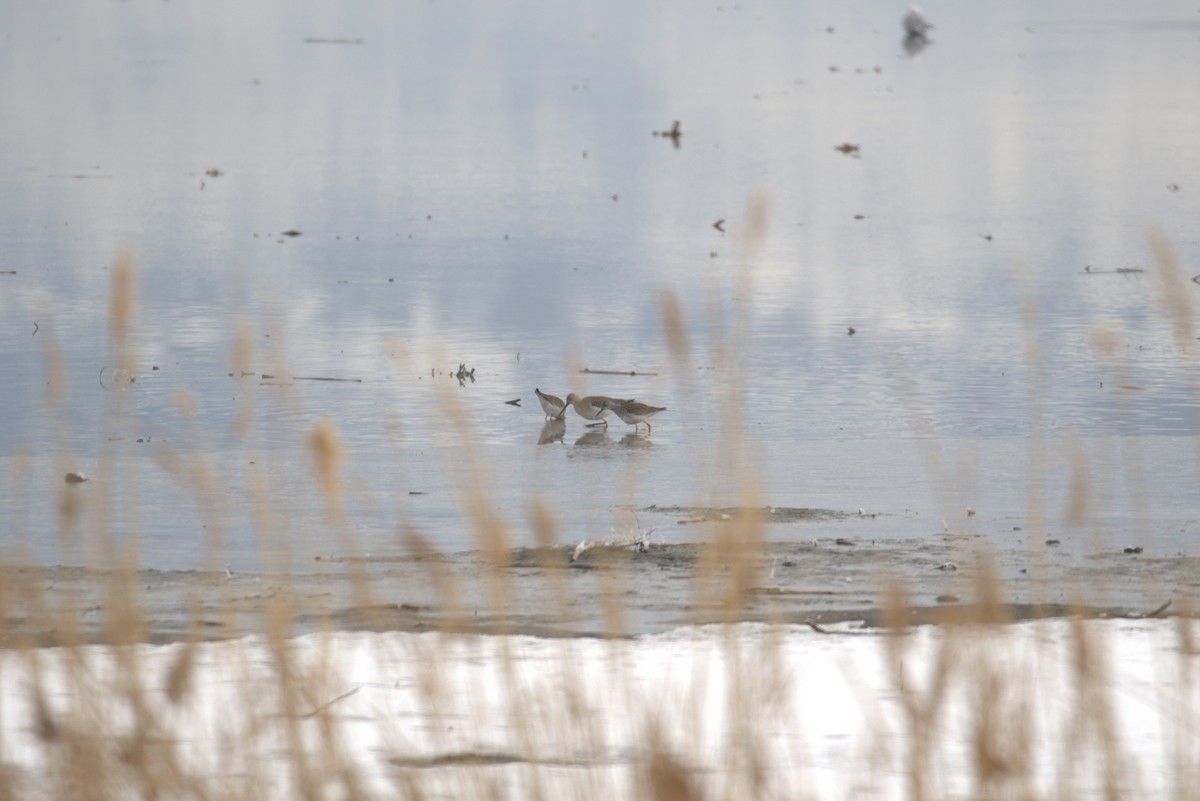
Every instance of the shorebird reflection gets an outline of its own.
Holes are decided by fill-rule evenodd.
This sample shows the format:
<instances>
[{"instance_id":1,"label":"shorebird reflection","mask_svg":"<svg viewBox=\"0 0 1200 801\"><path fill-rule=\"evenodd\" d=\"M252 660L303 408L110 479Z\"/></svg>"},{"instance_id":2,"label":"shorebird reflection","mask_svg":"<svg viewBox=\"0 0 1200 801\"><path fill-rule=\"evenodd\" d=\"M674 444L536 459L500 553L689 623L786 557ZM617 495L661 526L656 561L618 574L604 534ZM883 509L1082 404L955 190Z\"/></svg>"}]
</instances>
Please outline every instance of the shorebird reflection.
<instances>
[{"instance_id":1,"label":"shorebird reflection","mask_svg":"<svg viewBox=\"0 0 1200 801\"><path fill-rule=\"evenodd\" d=\"M566 430L566 422L562 419L549 419L545 423L539 435L538 444L541 445L557 441L563 442Z\"/></svg>"},{"instance_id":2,"label":"shorebird reflection","mask_svg":"<svg viewBox=\"0 0 1200 801\"><path fill-rule=\"evenodd\" d=\"M608 432L601 430L586 432L573 443L578 447L607 447L618 446L628 448L644 448L652 446L652 440L641 433L629 433L619 439L613 438Z\"/></svg>"},{"instance_id":3,"label":"shorebird reflection","mask_svg":"<svg viewBox=\"0 0 1200 801\"><path fill-rule=\"evenodd\" d=\"M902 46L905 52L910 58L914 58L920 54L931 41L929 37L929 32L933 27L918 7L913 4L901 19L901 25L906 35L902 42Z\"/></svg>"},{"instance_id":4,"label":"shorebird reflection","mask_svg":"<svg viewBox=\"0 0 1200 801\"><path fill-rule=\"evenodd\" d=\"M627 434L620 440L619 444L624 447L633 448L647 448L652 447L653 443L644 433L631 433Z\"/></svg>"},{"instance_id":5,"label":"shorebird reflection","mask_svg":"<svg viewBox=\"0 0 1200 801\"><path fill-rule=\"evenodd\" d=\"M580 436L573 444L580 447L602 447L612 445L615 441L604 431L589 431Z\"/></svg>"},{"instance_id":6,"label":"shorebird reflection","mask_svg":"<svg viewBox=\"0 0 1200 801\"><path fill-rule=\"evenodd\" d=\"M907 56L911 58L917 58L930 43L926 37L917 35L910 34L905 37L902 42L903 49Z\"/></svg>"}]
</instances>

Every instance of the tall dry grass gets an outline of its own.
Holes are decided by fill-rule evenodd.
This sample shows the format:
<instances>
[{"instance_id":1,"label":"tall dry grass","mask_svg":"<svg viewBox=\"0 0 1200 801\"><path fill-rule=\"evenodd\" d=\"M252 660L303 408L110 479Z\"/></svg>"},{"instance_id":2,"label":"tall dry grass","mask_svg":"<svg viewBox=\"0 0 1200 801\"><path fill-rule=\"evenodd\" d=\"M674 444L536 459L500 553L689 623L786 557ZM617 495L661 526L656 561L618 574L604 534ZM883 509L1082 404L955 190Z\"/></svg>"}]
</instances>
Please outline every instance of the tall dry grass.
<instances>
[{"instance_id":1,"label":"tall dry grass","mask_svg":"<svg viewBox=\"0 0 1200 801\"><path fill-rule=\"evenodd\" d=\"M512 569L513 525L496 514L484 465L467 445L459 452L461 504L469 515L475 547L484 557L484 624L467 610L464 576L446 567L428 535L402 524L398 536L405 549L426 564L446 637L377 644L380 650L402 647L421 666L415 678L425 719L445 723L426 732L428 749L454 758L457 771L400 760L385 790L373 785L348 747L337 707L348 695L334 648L300 649L295 622L300 613L333 611L299 609L284 576L280 591L264 598L255 647L220 651L230 662L214 667L202 645L209 631L198 624L169 649L165 672L146 668L147 615L138 581L138 515L127 513L139 479L115 445L101 453L96 506L85 510L67 487L59 495L58 535L64 563L83 552L98 569L96 606L103 610L102 646L80 625L78 599L61 597L27 564L0 565L0 641L9 656L0 683L20 682L27 709L0 709L10 754L0 751L0 799L215 798L511 798L482 754L463 754L460 728L495 724L473 718L484 708L501 710L520 769L520 796L533 799L635 797L667 800L816 797L806 786L780 786L784 766L769 739L798 681L785 645L788 628L770 625L750 639L737 624L762 581L765 523L755 511L766 504L739 412L753 308L738 305L731 327L705 357L720 373L721 438L703 459L714 486L733 484L744 512L717 526L696 568L696 607L709 608L712 587L720 587L722 670L697 665L686 695L642 708L641 741L629 759L633 786L613 782L609 763L578 771L564 784L562 764L541 761L548 738L571 752L601 753L612 743L605 714L572 679L587 643L568 643L556 676L531 684L510 637L497 638L486 648L464 633L515 634L505 612L518 589ZM900 714L891 721L880 697L862 697L859 711L898 737L880 738L849 765L848 795L873 794L896 764L905 776L904 796L917 801L955 796L942 773L943 735L954 709L965 709L972 773L969 795L975 798L1075 798L1096 787L1108 799L1136 797L1136 785L1113 711L1112 674L1101 632L1077 622L1071 626L1067 697L1069 727L1059 733L1041 730L1033 675L1048 668L1039 655L1018 657L1009 646L1010 611L985 553L973 553L980 572L970 603L948 613L930 651L923 652L908 623L908 593L898 584L887 586L889 623L878 643ZM324 422L295 436L305 441L326 511L320 524L347 554L357 552L354 528L345 510L344 447L333 425ZM1189 657L1197 652L1190 625L1181 617L1176 661L1164 656L1163 673L1185 688L1178 720L1165 732L1179 789L1200 777L1200 746L1194 730L1197 686ZM606 632L605 673L628 698L640 681L627 642L625 598L630 578L619 562L638 558L627 552L597 574ZM542 575L565 618L571 615L569 546L553 509L536 499L527 508ZM131 374L136 362L129 333L136 325L136 268L124 255L114 267L110 314L110 363ZM226 520L213 498L213 470L202 455L170 454L163 464L190 487L209 524L209 569L221 565ZM1153 240L1164 281L1163 308L1176 323L1180 349L1194 359L1190 307L1172 249L1157 235ZM660 300L664 339L677 366L678 392L697 392L683 303L667 290ZM737 297L753 297L755 253L766 236L767 201L755 199L742 224ZM464 698L452 675L460 647L491 663L502 697ZM46 407L65 444L67 382L60 349L48 338ZM713 761L699 765L686 739L706 729L715 692L725 727ZM1082 457L1075 459L1068 515L1074 521L1087 521L1090 477ZM351 562L354 606L369 613L383 595L362 564ZM440 399L461 443L474 436L458 394L447 391ZM1063 765L1050 792L1037 780L1038 749L1058 748ZM264 551L286 548L286 527L268 516L258 518ZM949 461L932 438L926 437L926 469L944 478ZM922 420L918 386L901 380L897 393L915 421ZM196 754L183 722L216 738L218 754ZM1038 312L1026 307L1027 360L1036 369ZM113 427L126 415L121 393L109 393L104 415ZM251 472L246 497L263 502L270 492L261 472ZM243 331L232 358L238 366L252 361L250 337ZM1032 444L1030 471L1045 469L1044 443ZM1034 490L1030 498L1030 519L1045 520L1044 500ZM197 683L217 668L226 683L218 690ZM212 597L193 597L195 608L225 601L218 585ZM1030 415L1040 413L1041 390L1030 387ZM195 417L186 394L174 401L187 418ZM243 434L255 416L250 408L238 414ZM411 735L395 733L397 753ZM803 761L802 748L786 758Z\"/></svg>"}]
</instances>

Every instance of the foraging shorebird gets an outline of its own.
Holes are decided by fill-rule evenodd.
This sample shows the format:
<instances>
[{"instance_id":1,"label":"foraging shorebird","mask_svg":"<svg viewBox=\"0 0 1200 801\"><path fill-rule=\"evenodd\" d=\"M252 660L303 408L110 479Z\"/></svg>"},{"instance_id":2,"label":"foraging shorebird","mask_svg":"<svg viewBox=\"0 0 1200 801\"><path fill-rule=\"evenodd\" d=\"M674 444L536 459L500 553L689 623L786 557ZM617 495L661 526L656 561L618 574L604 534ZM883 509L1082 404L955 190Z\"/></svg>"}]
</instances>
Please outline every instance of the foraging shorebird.
<instances>
[{"instance_id":1,"label":"foraging shorebird","mask_svg":"<svg viewBox=\"0 0 1200 801\"><path fill-rule=\"evenodd\" d=\"M623 404L627 401L603 396L586 396L581 398L573 393L569 393L565 401L571 405L578 414L586 419L596 421L588 425L598 425L602 423L607 429L608 423L603 419L611 410L610 405Z\"/></svg>"},{"instance_id":2,"label":"foraging shorebird","mask_svg":"<svg viewBox=\"0 0 1200 801\"><path fill-rule=\"evenodd\" d=\"M542 393L539 388L535 388L535 393L541 406L545 413L547 419L556 420L560 420L564 419L566 410L566 403L560 398L550 394Z\"/></svg>"},{"instance_id":3,"label":"foraging shorebird","mask_svg":"<svg viewBox=\"0 0 1200 801\"><path fill-rule=\"evenodd\" d=\"M611 399L603 399L602 404L605 408L614 412L624 423L635 425L635 432L638 425L642 423L646 424L649 431L653 430L647 418L667 409L664 407L657 407L631 400L615 402Z\"/></svg>"},{"instance_id":4,"label":"foraging shorebird","mask_svg":"<svg viewBox=\"0 0 1200 801\"><path fill-rule=\"evenodd\" d=\"M917 5L912 5L902 18L901 23L908 36L923 39L927 39L927 34L934 26L930 24Z\"/></svg>"}]
</instances>

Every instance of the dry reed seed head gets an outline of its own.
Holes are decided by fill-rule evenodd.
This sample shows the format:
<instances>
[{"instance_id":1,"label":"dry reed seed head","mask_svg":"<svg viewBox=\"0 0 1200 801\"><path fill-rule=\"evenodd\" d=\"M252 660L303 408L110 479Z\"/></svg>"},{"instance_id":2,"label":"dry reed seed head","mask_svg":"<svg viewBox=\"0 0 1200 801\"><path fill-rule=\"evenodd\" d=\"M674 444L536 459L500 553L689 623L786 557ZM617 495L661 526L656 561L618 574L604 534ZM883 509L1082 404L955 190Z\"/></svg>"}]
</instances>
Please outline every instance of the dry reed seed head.
<instances>
[{"instance_id":1,"label":"dry reed seed head","mask_svg":"<svg viewBox=\"0 0 1200 801\"><path fill-rule=\"evenodd\" d=\"M892 633L903 633L909 624L908 601L910 594L905 586L900 582L894 579L888 579L885 584L883 592L884 619L888 630Z\"/></svg>"},{"instance_id":2,"label":"dry reed seed head","mask_svg":"<svg viewBox=\"0 0 1200 801\"><path fill-rule=\"evenodd\" d=\"M1194 338L1189 283L1177 254L1164 233L1155 227L1146 234L1161 269L1162 287L1161 303L1173 320L1176 344L1182 350L1191 350L1194 346Z\"/></svg>"},{"instance_id":3,"label":"dry reed seed head","mask_svg":"<svg viewBox=\"0 0 1200 801\"><path fill-rule=\"evenodd\" d=\"M195 396L186 390L178 389L172 393L171 399L174 406L181 416L190 418L194 418L196 414L196 405Z\"/></svg>"},{"instance_id":4,"label":"dry reed seed head","mask_svg":"<svg viewBox=\"0 0 1200 801\"><path fill-rule=\"evenodd\" d=\"M747 201L745 212L745 221L738 231L738 243L749 251L756 250L765 241L767 233L769 220L770 196L768 192L761 190L750 195Z\"/></svg>"},{"instance_id":5,"label":"dry reed seed head","mask_svg":"<svg viewBox=\"0 0 1200 801\"><path fill-rule=\"evenodd\" d=\"M66 361L57 340L51 332L47 332L43 338L43 355L46 368L46 396L48 405L52 407L58 406L66 396L69 387L68 372L66 366Z\"/></svg>"},{"instance_id":6,"label":"dry reed seed head","mask_svg":"<svg viewBox=\"0 0 1200 801\"><path fill-rule=\"evenodd\" d=\"M1089 477L1087 461L1076 436L1072 436L1067 439L1071 474L1063 517L1067 525L1081 525L1086 521L1089 497Z\"/></svg>"},{"instance_id":7,"label":"dry reed seed head","mask_svg":"<svg viewBox=\"0 0 1200 801\"><path fill-rule=\"evenodd\" d=\"M1119 351L1119 345L1120 341L1117 333L1112 328L1106 327L1102 327L1095 330L1092 340L1092 346L1098 353L1102 357L1106 359L1113 359Z\"/></svg>"},{"instance_id":8,"label":"dry reed seed head","mask_svg":"<svg viewBox=\"0 0 1200 801\"><path fill-rule=\"evenodd\" d=\"M652 748L648 763L645 767L645 779L650 791L650 797L656 801L698 801L703 798L702 793L695 787L689 771L664 748L660 737L651 735L647 738Z\"/></svg>"},{"instance_id":9,"label":"dry reed seed head","mask_svg":"<svg viewBox=\"0 0 1200 801\"><path fill-rule=\"evenodd\" d=\"M1012 622L1010 613L1004 602L1001 582L994 561L986 551L978 551L975 559L977 566L976 588L978 603L975 622L990 625L999 625Z\"/></svg>"},{"instance_id":10,"label":"dry reed seed head","mask_svg":"<svg viewBox=\"0 0 1200 801\"><path fill-rule=\"evenodd\" d=\"M34 714L37 735L43 741L49 743L57 742L61 736L61 730L46 700L44 691L38 682L33 689L33 696ZM41 669L35 667L35 671Z\"/></svg>"},{"instance_id":11,"label":"dry reed seed head","mask_svg":"<svg viewBox=\"0 0 1200 801\"><path fill-rule=\"evenodd\" d=\"M678 297L673 290L664 290L660 296L660 309L662 317L664 334L672 356L681 366L686 367L690 362L690 345L684 324L682 308Z\"/></svg>"},{"instance_id":12,"label":"dry reed seed head","mask_svg":"<svg viewBox=\"0 0 1200 801\"><path fill-rule=\"evenodd\" d=\"M320 482L324 492L331 499L337 499L340 494L339 472L344 453L342 444L331 422L322 419L316 423L308 438Z\"/></svg>"},{"instance_id":13,"label":"dry reed seed head","mask_svg":"<svg viewBox=\"0 0 1200 801\"><path fill-rule=\"evenodd\" d=\"M112 269L112 291L109 308L110 316L109 320L110 334L119 345L123 345L130 326L135 298L135 265L131 253L123 252L117 258Z\"/></svg>"},{"instance_id":14,"label":"dry reed seed head","mask_svg":"<svg viewBox=\"0 0 1200 801\"><path fill-rule=\"evenodd\" d=\"M1176 618L1177 638L1179 645L1178 649L1181 659L1196 655L1198 652L1193 630L1194 623L1190 606L1185 602Z\"/></svg>"},{"instance_id":15,"label":"dry reed seed head","mask_svg":"<svg viewBox=\"0 0 1200 801\"><path fill-rule=\"evenodd\" d=\"M230 369L236 377L244 371L249 371L254 361L254 335L250 324L243 322L238 324L232 344Z\"/></svg>"},{"instance_id":16,"label":"dry reed seed head","mask_svg":"<svg viewBox=\"0 0 1200 801\"><path fill-rule=\"evenodd\" d=\"M165 682L167 697L174 704L179 704L190 692L192 688L192 677L194 673L195 655L195 646L191 641L184 643L176 659L169 665Z\"/></svg>"},{"instance_id":17,"label":"dry reed seed head","mask_svg":"<svg viewBox=\"0 0 1200 801\"><path fill-rule=\"evenodd\" d=\"M535 541L540 548L552 548L560 542L557 533L559 528L557 520L544 501L536 497L529 503L529 517L535 536Z\"/></svg>"}]
</instances>

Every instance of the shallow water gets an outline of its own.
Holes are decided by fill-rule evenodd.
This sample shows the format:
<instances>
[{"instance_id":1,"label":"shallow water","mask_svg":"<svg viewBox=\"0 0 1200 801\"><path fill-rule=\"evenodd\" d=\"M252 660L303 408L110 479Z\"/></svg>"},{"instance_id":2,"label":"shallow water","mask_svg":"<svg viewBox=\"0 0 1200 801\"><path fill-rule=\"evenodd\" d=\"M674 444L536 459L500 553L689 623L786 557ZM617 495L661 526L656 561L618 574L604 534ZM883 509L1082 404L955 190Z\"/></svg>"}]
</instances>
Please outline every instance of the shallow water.
<instances>
[{"instance_id":1,"label":"shallow water","mask_svg":"<svg viewBox=\"0 0 1200 801\"><path fill-rule=\"evenodd\" d=\"M320 4L78 5L68 15L37 4L12 10L6 29L0 149L8 178L0 187L0 387L6 409L0 428L0 545L7 556L47 563L107 563L112 539L139 541L143 566L174 569L310 566L318 558L405 553L402 532L414 530L449 552L478 548L470 498L504 522L508 545L533 545L530 504L544 501L563 541L636 537L686 542L696 530L632 510L666 505L775 505L889 513L881 538L908 540L964 531L1010 550L1013 527L1104 551L1138 541L1160 556L1195 552L1197 476L1195 316L1200 177L1200 18L1188 3L1083 3L929 7L936 40L913 58L901 45L898 7L877 1L839 9L780 3L719 6L610 4L598 10L364 3L334 13ZM597 433L569 414L561 439L545 429L532 389L628 396L668 407L647 435L617 423ZM114 390L115 349L107 331L111 269L124 249L138 264L131 346L136 383ZM345 446L343 505L333 508L318 490L305 438L317 420L330 419ZM664 291L679 298L688 353L672 352L659 309ZM806 523L769 526L772 540L812 540ZM1086 487L1083 522L1067 523L1071 486ZM1149 244L1165 240L1182 265L1174 276ZM64 534L59 509L79 500L78 530ZM582 368L656 373L637 377L580 374ZM46 387L60 358L67 392ZM60 482L69 469L93 478L71 489ZM451 375L461 362L477 372L463 387ZM679 147L660 135L680 119Z\"/></svg>"}]
</instances>

